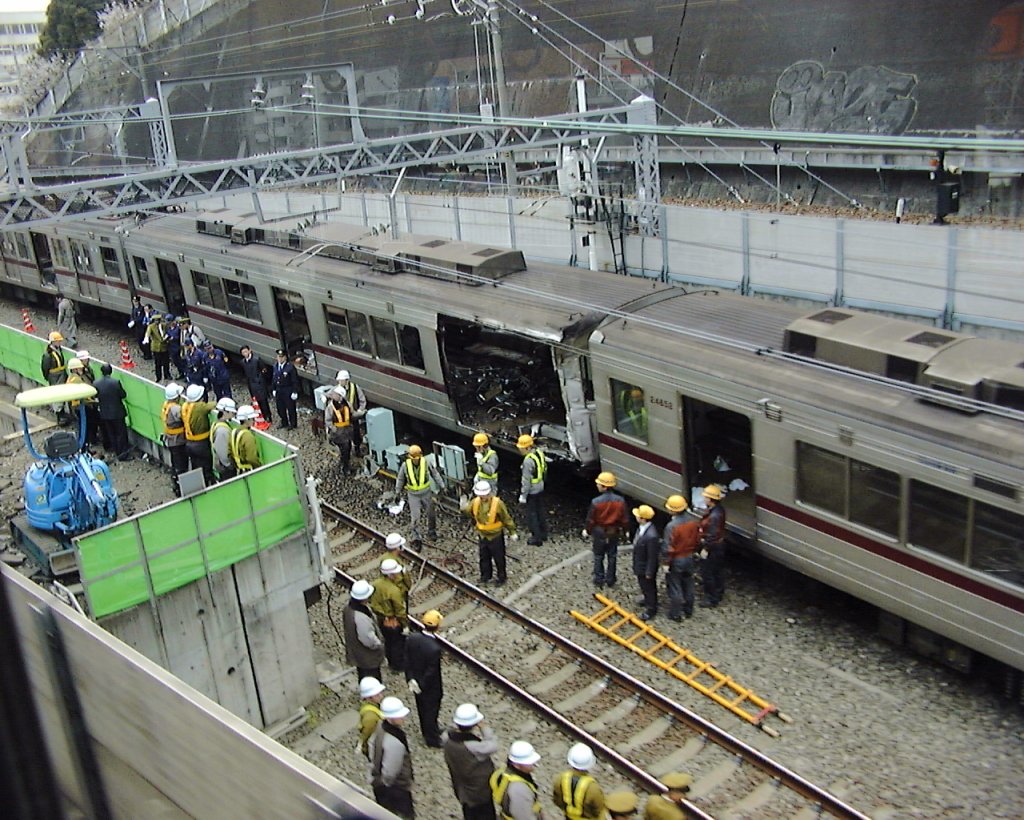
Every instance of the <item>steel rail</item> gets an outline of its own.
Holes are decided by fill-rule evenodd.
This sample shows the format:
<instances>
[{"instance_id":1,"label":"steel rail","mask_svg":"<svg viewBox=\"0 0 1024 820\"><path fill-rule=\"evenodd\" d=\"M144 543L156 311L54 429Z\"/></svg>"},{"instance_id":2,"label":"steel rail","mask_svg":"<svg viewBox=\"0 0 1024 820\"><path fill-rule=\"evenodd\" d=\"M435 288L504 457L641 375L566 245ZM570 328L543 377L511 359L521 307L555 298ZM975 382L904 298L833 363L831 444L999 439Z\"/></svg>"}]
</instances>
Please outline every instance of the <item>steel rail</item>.
<instances>
[{"instance_id":1,"label":"steel rail","mask_svg":"<svg viewBox=\"0 0 1024 820\"><path fill-rule=\"evenodd\" d=\"M404 550L427 567L434 575L503 617L548 641L578 663L582 663L660 711L668 714L694 731L816 805L819 809L837 817L855 820L870 820L869 816L782 765L638 679L513 607L495 599L473 584L431 561L421 553ZM321 502L323 509L332 517L343 522L364 535L383 543L385 536L342 510L326 502ZM600 741L593 739L593 743L617 766L622 761L625 773L648 785L652 776L627 761ZM527 693L524 698L562 728L579 737L587 737L587 733ZM485 674L518 694L520 688L489 669ZM697 807L687 803L686 809L696 817L707 816ZM445 645L461 658L467 654L446 641ZM474 658L466 661L475 668L486 667ZM351 579L341 570L334 568L336 578ZM654 788L665 790L658 783Z\"/></svg>"}]
</instances>

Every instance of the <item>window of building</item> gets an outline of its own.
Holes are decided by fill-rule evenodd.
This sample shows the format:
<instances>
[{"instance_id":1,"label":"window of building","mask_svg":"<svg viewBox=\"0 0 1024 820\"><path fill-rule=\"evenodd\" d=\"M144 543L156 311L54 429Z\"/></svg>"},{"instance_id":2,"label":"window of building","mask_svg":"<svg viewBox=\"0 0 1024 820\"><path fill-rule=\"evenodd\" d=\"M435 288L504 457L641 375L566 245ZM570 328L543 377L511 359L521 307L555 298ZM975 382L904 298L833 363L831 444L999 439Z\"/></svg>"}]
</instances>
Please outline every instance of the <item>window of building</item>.
<instances>
[{"instance_id":1,"label":"window of building","mask_svg":"<svg viewBox=\"0 0 1024 820\"><path fill-rule=\"evenodd\" d=\"M73 265L76 271L80 273L94 273L92 259L87 246L81 242L71 239L70 242Z\"/></svg>"},{"instance_id":2,"label":"window of building","mask_svg":"<svg viewBox=\"0 0 1024 820\"><path fill-rule=\"evenodd\" d=\"M105 275L110 278L121 278L120 266L116 249L112 247L100 246L100 250L101 258Z\"/></svg>"},{"instance_id":3,"label":"window of building","mask_svg":"<svg viewBox=\"0 0 1024 820\"><path fill-rule=\"evenodd\" d=\"M978 501L974 501L973 525L971 532L970 566L991 574L1001 580L1018 585L1024 585L1024 516Z\"/></svg>"},{"instance_id":4,"label":"window of building","mask_svg":"<svg viewBox=\"0 0 1024 820\"><path fill-rule=\"evenodd\" d=\"M347 348L351 348L351 342L349 333L347 317L345 311L336 309L325 305L325 317L327 325L329 344Z\"/></svg>"},{"instance_id":5,"label":"window of building","mask_svg":"<svg viewBox=\"0 0 1024 820\"><path fill-rule=\"evenodd\" d=\"M908 516L909 520L908 542L914 546L929 550L959 562L964 562L967 541L968 525L969 499L954 492L933 486L913 479L910 484Z\"/></svg>"},{"instance_id":6,"label":"window of building","mask_svg":"<svg viewBox=\"0 0 1024 820\"><path fill-rule=\"evenodd\" d=\"M227 312L262 322L261 313L256 290L253 286L233 280L225 279L224 284L227 300Z\"/></svg>"},{"instance_id":7,"label":"window of building","mask_svg":"<svg viewBox=\"0 0 1024 820\"><path fill-rule=\"evenodd\" d=\"M394 322L374 316L372 322L376 353L379 358L399 364L399 352Z\"/></svg>"},{"instance_id":8,"label":"window of building","mask_svg":"<svg viewBox=\"0 0 1024 820\"><path fill-rule=\"evenodd\" d=\"M191 272L196 293L196 297L199 304L225 311L229 310L227 304L221 279L199 271L192 270Z\"/></svg>"},{"instance_id":9,"label":"window of building","mask_svg":"<svg viewBox=\"0 0 1024 820\"><path fill-rule=\"evenodd\" d=\"M137 286L147 290L152 290L150 276L148 270L148 266L145 258L138 256L132 256L134 267Z\"/></svg>"},{"instance_id":10,"label":"window of building","mask_svg":"<svg viewBox=\"0 0 1024 820\"><path fill-rule=\"evenodd\" d=\"M645 395L642 387L614 379L610 379L611 395L615 428L617 432L637 438L646 442L648 437L648 415L645 400Z\"/></svg>"}]
</instances>

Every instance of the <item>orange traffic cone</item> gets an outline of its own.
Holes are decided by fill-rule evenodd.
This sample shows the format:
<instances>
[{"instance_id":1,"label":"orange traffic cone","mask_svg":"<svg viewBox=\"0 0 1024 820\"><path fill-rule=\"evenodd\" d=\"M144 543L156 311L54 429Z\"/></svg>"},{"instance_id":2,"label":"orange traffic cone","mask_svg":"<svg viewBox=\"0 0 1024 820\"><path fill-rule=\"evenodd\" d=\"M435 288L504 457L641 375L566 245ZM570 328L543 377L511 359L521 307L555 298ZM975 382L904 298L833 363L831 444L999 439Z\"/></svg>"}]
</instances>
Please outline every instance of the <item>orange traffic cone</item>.
<instances>
[{"instance_id":1,"label":"orange traffic cone","mask_svg":"<svg viewBox=\"0 0 1024 820\"><path fill-rule=\"evenodd\" d=\"M262 413L259 403L255 397L251 397L251 404L256 413L256 419L254 422L254 427L259 430L266 430L270 428L271 424L265 418Z\"/></svg>"},{"instance_id":2,"label":"orange traffic cone","mask_svg":"<svg viewBox=\"0 0 1024 820\"><path fill-rule=\"evenodd\" d=\"M130 369L135 368L135 364L130 353L127 342L124 340L120 340L121 356L121 367L125 369Z\"/></svg>"},{"instance_id":3,"label":"orange traffic cone","mask_svg":"<svg viewBox=\"0 0 1024 820\"><path fill-rule=\"evenodd\" d=\"M23 319L24 331L30 333L34 333L35 329L27 308L22 308L21 310Z\"/></svg>"}]
</instances>

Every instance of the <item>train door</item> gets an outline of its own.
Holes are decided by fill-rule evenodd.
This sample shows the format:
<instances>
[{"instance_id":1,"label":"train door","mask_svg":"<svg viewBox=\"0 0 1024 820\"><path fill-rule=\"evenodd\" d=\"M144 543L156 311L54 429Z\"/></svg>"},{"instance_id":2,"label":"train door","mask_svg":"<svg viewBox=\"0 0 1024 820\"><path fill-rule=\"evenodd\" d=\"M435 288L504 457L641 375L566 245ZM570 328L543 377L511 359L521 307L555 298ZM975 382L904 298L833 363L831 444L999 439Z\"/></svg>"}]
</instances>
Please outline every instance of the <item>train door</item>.
<instances>
[{"instance_id":1,"label":"train door","mask_svg":"<svg viewBox=\"0 0 1024 820\"><path fill-rule=\"evenodd\" d=\"M186 314L186 302L181 282L177 264L168 260L157 258L157 264L160 281L168 311L178 316Z\"/></svg>"},{"instance_id":2,"label":"train door","mask_svg":"<svg viewBox=\"0 0 1024 820\"><path fill-rule=\"evenodd\" d=\"M95 301L99 301L98 279L95 270L89 246L83 242L70 238L69 243L73 268L75 272L79 295Z\"/></svg>"},{"instance_id":3,"label":"train door","mask_svg":"<svg viewBox=\"0 0 1024 820\"><path fill-rule=\"evenodd\" d=\"M294 362L299 369L315 374L317 373L317 365L312 343L309 325L302 295L298 292L274 287L273 291L275 308L282 339L282 347L287 351L289 359Z\"/></svg>"},{"instance_id":4,"label":"train door","mask_svg":"<svg viewBox=\"0 0 1024 820\"><path fill-rule=\"evenodd\" d=\"M48 239L45 235L35 232L30 232L33 249L42 286L56 287L56 273L54 268L51 250Z\"/></svg>"},{"instance_id":5,"label":"train door","mask_svg":"<svg viewBox=\"0 0 1024 820\"><path fill-rule=\"evenodd\" d=\"M752 452L751 422L747 416L693 398L683 397L682 426L684 432L685 475L689 477L691 491L713 483L721 485L728 492L725 503L729 525L753 537L755 529L755 501Z\"/></svg>"}]
</instances>

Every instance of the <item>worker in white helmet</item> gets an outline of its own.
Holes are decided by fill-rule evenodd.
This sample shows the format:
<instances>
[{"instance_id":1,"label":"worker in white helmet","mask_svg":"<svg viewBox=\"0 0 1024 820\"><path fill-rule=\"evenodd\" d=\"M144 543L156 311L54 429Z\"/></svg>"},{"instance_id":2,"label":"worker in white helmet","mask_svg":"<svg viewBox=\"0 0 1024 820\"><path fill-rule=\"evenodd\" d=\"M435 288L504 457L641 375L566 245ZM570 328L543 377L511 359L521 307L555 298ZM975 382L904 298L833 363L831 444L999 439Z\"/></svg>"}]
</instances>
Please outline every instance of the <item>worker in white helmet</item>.
<instances>
[{"instance_id":1,"label":"worker in white helmet","mask_svg":"<svg viewBox=\"0 0 1024 820\"><path fill-rule=\"evenodd\" d=\"M188 454L186 450L185 428L181 411L182 405L181 400L183 389L179 384L172 382L165 387L165 401L161 407L162 443L168 450L171 466L173 487L176 495L180 493L177 476L188 470Z\"/></svg>"},{"instance_id":2,"label":"worker in white helmet","mask_svg":"<svg viewBox=\"0 0 1024 820\"><path fill-rule=\"evenodd\" d=\"M596 764L595 755L590 747L582 743L577 743L570 748L566 759L570 768L557 776L554 781L553 796L554 803L563 813L566 818L585 820L604 820L606 807L603 791L590 772Z\"/></svg>"},{"instance_id":3,"label":"worker in white helmet","mask_svg":"<svg viewBox=\"0 0 1024 820\"><path fill-rule=\"evenodd\" d=\"M351 375L347 369L338 370L335 389L343 396L351 411L352 419L352 441L357 450L362 442L362 420L368 411L368 403L363 389L357 384L351 380Z\"/></svg>"}]
</instances>

